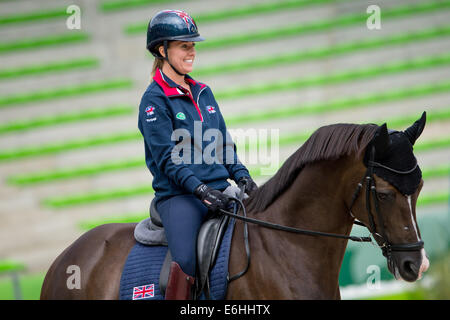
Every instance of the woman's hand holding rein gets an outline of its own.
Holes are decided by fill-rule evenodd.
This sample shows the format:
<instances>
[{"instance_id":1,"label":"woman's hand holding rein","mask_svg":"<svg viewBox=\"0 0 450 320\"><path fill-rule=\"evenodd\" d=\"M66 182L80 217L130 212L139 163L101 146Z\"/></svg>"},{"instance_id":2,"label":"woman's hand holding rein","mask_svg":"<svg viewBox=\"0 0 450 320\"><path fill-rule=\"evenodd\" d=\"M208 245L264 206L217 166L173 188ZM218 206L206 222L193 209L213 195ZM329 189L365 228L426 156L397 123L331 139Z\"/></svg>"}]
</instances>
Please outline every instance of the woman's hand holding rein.
<instances>
[{"instance_id":1,"label":"woman's hand holding rein","mask_svg":"<svg viewBox=\"0 0 450 320\"><path fill-rule=\"evenodd\" d=\"M194 193L209 210L213 212L220 212L220 209L225 210L227 208L230 198L221 192L221 191L211 188L205 184L202 184L195 189Z\"/></svg>"}]
</instances>

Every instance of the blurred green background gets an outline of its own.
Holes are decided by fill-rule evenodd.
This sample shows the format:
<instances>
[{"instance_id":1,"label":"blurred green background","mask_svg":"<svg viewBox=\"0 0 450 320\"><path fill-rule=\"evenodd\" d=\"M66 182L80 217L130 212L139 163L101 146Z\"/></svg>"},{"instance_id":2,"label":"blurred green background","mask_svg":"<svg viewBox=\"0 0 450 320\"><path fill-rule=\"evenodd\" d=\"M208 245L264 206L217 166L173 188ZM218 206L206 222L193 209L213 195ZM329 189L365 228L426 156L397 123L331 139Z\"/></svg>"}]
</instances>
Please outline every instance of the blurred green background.
<instances>
[{"instance_id":1,"label":"blurred green background","mask_svg":"<svg viewBox=\"0 0 450 320\"><path fill-rule=\"evenodd\" d=\"M146 27L150 18L161 9L180 9L192 14L205 41L197 44L197 55L193 77L212 86L229 129L278 129L280 137L279 166L320 126L340 122L388 124L389 128L401 130L407 127L426 109L429 121L414 149L424 174L425 185L417 206L418 221L431 265L423 279L413 284L393 280L379 249L367 244L348 244L339 280L343 299L450 299L450 275L450 212L449 189L450 127L450 1L420 0L380 0L375 3L364 0L186 0L72 0L0 0L0 299L38 299L45 272L59 253L87 230L101 223L139 221L148 216L148 207L153 195L151 176L145 165L143 144L137 126L137 109L140 99L148 84L153 60L145 48ZM259 185L271 177L261 174L259 164L249 163L248 146L238 145L239 157L250 169ZM366 23L368 6L374 4L381 9L381 29L370 30ZM80 29L69 29L67 23L74 17L65 11L71 3L80 7ZM373 266L380 270L381 287L374 290L367 284ZM352 234L366 234L365 230L355 227Z\"/></svg>"}]
</instances>

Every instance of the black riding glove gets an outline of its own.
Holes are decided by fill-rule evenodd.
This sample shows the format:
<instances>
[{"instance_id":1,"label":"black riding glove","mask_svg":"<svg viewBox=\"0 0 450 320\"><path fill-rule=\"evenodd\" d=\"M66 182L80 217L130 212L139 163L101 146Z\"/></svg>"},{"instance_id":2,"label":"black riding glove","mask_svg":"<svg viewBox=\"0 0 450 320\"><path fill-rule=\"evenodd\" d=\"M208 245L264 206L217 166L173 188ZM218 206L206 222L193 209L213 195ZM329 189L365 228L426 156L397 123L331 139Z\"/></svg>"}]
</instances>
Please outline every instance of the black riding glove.
<instances>
[{"instance_id":1,"label":"black riding glove","mask_svg":"<svg viewBox=\"0 0 450 320\"><path fill-rule=\"evenodd\" d=\"M218 190L213 189L209 187L205 184L201 184L200 186L195 189L194 193L209 210L215 213L220 211L220 209L226 210L229 202L229 198Z\"/></svg>"},{"instance_id":2,"label":"black riding glove","mask_svg":"<svg viewBox=\"0 0 450 320\"><path fill-rule=\"evenodd\" d=\"M238 181L237 185L241 190L245 184L245 191L248 195L249 194L258 188L258 187L251 177L243 177Z\"/></svg>"}]
</instances>

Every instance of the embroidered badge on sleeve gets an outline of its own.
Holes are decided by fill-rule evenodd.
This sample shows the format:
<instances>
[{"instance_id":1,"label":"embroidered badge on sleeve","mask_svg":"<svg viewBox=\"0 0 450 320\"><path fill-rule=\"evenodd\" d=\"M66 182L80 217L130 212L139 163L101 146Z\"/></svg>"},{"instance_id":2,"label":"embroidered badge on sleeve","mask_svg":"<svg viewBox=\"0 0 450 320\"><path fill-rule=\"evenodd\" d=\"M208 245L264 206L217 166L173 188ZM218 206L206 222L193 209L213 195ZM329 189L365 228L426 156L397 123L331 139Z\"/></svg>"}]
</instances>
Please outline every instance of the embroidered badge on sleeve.
<instances>
[{"instance_id":1,"label":"embroidered badge on sleeve","mask_svg":"<svg viewBox=\"0 0 450 320\"><path fill-rule=\"evenodd\" d=\"M149 106L147 107L146 107L145 111L148 117L149 116L150 116L154 114L155 107L153 106Z\"/></svg>"}]
</instances>

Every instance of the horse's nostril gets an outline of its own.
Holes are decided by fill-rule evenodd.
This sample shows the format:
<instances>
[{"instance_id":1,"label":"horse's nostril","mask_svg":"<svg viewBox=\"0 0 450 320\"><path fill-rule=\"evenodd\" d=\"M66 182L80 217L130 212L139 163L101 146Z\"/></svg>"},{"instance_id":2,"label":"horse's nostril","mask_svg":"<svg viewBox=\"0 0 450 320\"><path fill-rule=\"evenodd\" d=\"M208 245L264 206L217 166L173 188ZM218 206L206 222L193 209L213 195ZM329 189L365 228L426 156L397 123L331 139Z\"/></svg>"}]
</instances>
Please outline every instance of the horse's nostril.
<instances>
[{"instance_id":1,"label":"horse's nostril","mask_svg":"<svg viewBox=\"0 0 450 320\"><path fill-rule=\"evenodd\" d=\"M406 261L404 264L404 268L405 272L412 272L412 263L410 261Z\"/></svg>"},{"instance_id":2,"label":"horse's nostril","mask_svg":"<svg viewBox=\"0 0 450 320\"><path fill-rule=\"evenodd\" d=\"M410 274L414 274L414 275L418 274L419 270L419 268L415 265L413 261L408 260L404 262L403 267L405 272Z\"/></svg>"}]
</instances>

